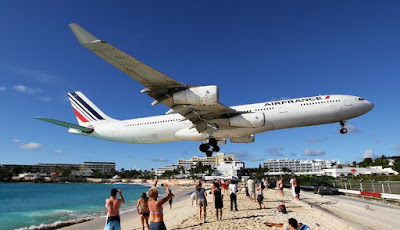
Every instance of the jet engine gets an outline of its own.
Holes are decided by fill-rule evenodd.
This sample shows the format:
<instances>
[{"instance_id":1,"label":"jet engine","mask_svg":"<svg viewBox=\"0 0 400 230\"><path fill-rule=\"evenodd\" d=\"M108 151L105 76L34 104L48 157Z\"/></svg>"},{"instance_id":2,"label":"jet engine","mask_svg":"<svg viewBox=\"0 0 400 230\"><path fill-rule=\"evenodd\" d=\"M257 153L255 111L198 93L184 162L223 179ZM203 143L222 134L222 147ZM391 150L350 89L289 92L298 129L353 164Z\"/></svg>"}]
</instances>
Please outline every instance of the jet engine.
<instances>
[{"instance_id":1,"label":"jet engine","mask_svg":"<svg viewBox=\"0 0 400 230\"><path fill-rule=\"evenodd\" d=\"M193 105L214 105L218 103L219 101L218 87L216 85L212 85L210 86L198 86L190 87L190 88L173 94L173 100L175 104L182 105L188 104Z\"/></svg>"},{"instance_id":2,"label":"jet engine","mask_svg":"<svg viewBox=\"0 0 400 230\"><path fill-rule=\"evenodd\" d=\"M246 135L248 136L243 136L234 138L230 138L230 142L233 143L249 143L254 142L255 138L254 135Z\"/></svg>"},{"instance_id":3,"label":"jet engine","mask_svg":"<svg viewBox=\"0 0 400 230\"><path fill-rule=\"evenodd\" d=\"M229 125L232 127L248 128L252 128L261 127L265 125L265 118L263 113L247 113L239 115L229 118Z\"/></svg>"}]
</instances>

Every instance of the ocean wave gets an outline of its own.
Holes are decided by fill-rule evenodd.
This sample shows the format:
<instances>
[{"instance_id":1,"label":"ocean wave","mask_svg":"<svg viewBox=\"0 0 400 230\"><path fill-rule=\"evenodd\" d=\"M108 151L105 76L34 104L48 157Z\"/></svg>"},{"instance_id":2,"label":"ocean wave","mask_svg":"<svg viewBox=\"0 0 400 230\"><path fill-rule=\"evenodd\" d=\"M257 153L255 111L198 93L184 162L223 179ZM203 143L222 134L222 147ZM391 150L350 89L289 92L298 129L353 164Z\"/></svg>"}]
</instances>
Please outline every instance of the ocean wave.
<instances>
[{"instance_id":1,"label":"ocean wave","mask_svg":"<svg viewBox=\"0 0 400 230\"><path fill-rule=\"evenodd\" d=\"M75 214L75 211L67 209L52 209L50 210L41 210L25 212L24 215L30 217L34 217L51 216L70 216Z\"/></svg>"},{"instance_id":2,"label":"ocean wave","mask_svg":"<svg viewBox=\"0 0 400 230\"><path fill-rule=\"evenodd\" d=\"M73 220L65 221L58 221L51 224L41 224L37 226L33 226L16 229L17 230L44 230L55 229L70 226L76 224L82 223L88 221L95 219L91 217L87 218L82 218Z\"/></svg>"}]
</instances>

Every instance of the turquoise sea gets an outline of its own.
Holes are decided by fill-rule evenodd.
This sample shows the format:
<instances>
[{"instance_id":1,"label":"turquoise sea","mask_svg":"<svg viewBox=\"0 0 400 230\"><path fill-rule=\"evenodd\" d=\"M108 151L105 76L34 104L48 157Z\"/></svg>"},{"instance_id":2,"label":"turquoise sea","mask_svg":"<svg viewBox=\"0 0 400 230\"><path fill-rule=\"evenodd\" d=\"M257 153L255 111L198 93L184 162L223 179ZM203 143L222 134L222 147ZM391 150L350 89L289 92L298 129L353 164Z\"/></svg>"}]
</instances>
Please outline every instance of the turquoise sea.
<instances>
[{"instance_id":1,"label":"turquoise sea","mask_svg":"<svg viewBox=\"0 0 400 230\"><path fill-rule=\"evenodd\" d=\"M0 183L0 230L16 229L33 226L46 225L61 221L61 222L90 217L102 216L106 215L105 205L105 199L109 197L111 188L121 189L126 202L121 209L123 211L135 209L136 201L139 199L142 192L148 192L149 186L134 184L95 184L73 183L44 184L26 183Z\"/></svg>"}]
</instances>

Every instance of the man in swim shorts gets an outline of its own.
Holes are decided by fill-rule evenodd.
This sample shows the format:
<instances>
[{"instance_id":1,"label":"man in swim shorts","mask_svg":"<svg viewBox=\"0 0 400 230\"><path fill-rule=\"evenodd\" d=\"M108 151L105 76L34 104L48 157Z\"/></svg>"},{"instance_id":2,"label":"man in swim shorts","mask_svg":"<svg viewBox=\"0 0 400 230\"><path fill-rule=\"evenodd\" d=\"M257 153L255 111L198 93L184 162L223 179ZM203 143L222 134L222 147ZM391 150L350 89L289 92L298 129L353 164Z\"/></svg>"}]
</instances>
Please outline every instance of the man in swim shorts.
<instances>
[{"instance_id":1,"label":"man in swim shorts","mask_svg":"<svg viewBox=\"0 0 400 230\"><path fill-rule=\"evenodd\" d=\"M125 203L125 201L122 195L122 190L118 190L114 188L110 191L111 195L108 199L107 197L106 201L105 206L107 210L107 218L106 225L104 229L105 230L119 230L121 229L120 222L119 210L121 204ZM121 199L117 199L117 193L119 194L120 198Z\"/></svg>"}]
</instances>

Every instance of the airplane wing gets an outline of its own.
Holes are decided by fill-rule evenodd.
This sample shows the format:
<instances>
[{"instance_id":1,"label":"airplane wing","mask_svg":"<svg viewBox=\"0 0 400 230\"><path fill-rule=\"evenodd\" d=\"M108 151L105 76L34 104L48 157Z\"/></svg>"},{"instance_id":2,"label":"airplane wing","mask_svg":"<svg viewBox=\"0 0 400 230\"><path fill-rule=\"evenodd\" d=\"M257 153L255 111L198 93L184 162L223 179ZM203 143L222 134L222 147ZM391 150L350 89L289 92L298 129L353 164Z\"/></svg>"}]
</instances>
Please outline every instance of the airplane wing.
<instances>
[{"instance_id":1,"label":"airplane wing","mask_svg":"<svg viewBox=\"0 0 400 230\"><path fill-rule=\"evenodd\" d=\"M70 123L65 122L53 119L48 118L36 117L34 118L37 119L44 121L61 126L74 129L79 130L85 133L91 133L95 130L93 128L89 128L77 125Z\"/></svg>"},{"instance_id":2,"label":"airplane wing","mask_svg":"<svg viewBox=\"0 0 400 230\"><path fill-rule=\"evenodd\" d=\"M188 89L190 86L181 83L171 78L147 65L106 42L98 39L75 23L71 23L69 26L80 43L81 44L106 61L125 73L140 83L145 87L141 92L146 93L155 100L152 105L161 103L172 109L166 113L177 112L192 122L199 132L205 131L210 124L215 124L219 127L230 128L221 118L228 118L240 114L239 112L219 103L211 105L197 105L189 104L179 105L175 104L172 96L176 93Z\"/></svg>"}]
</instances>

